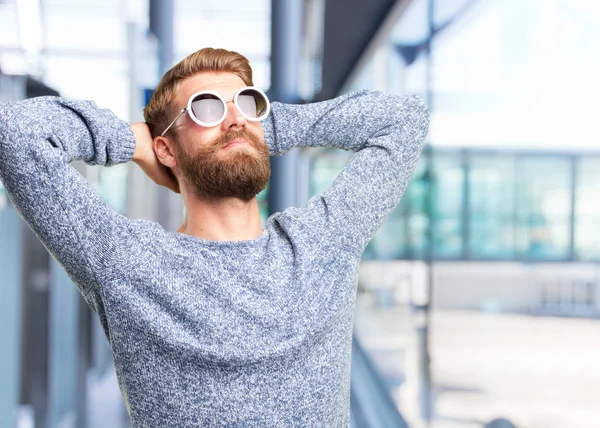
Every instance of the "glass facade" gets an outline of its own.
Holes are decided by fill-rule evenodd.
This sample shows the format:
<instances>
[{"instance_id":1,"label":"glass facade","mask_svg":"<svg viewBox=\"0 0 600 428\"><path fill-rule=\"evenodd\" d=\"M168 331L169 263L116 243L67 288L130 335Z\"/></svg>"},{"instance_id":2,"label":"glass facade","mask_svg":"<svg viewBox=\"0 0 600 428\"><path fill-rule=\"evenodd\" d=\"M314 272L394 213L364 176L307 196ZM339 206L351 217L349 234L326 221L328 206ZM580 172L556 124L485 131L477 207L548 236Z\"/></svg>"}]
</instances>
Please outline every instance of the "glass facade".
<instances>
[{"instance_id":1,"label":"glass facade","mask_svg":"<svg viewBox=\"0 0 600 428\"><path fill-rule=\"evenodd\" d=\"M590 156L588 151L596 149L583 132L593 121L587 121L591 107L576 89L584 85L596 87L587 73L573 74L577 64L595 69L600 62L597 53L580 53L580 44L567 45L582 33L599 34L589 21L582 19L588 8L580 0L572 4L558 0L546 9L534 0L478 3L465 0L434 1L433 24L436 29L428 54L428 0L412 1L373 57L345 87L345 91L368 88L396 94L416 94L426 99L431 111L431 123L426 147L403 199L368 247L364 259L369 260L409 259L519 261L600 261L600 226L600 203L595 202L600 185L598 155ZM569 36L550 44L544 41L556 24L573 29ZM325 160L314 159L314 173L319 176L332 175L332 169L342 170L335 163L324 165ZM516 28L523 29L523 37L514 37ZM569 103L565 97L568 91L574 97ZM573 18L582 25L572 28ZM556 57L568 58L557 64Z\"/></svg>"},{"instance_id":2,"label":"glass facade","mask_svg":"<svg viewBox=\"0 0 600 428\"><path fill-rule=\"evenodd\" d=\"M515 182L516 160L512 156L471 155L469 161L467 195L468 201L467 208L468 256L477 259L510 259L516 257L515 246L515 210L516 206L515 195Z\"/></svg>"},{"instance_id":3,"label":"glass facade","mask_svg":"<svg viewBox=\"0 0 600 428\"><path fill-rule=\"evenodd\" d=\"M594 365L582 362L593 350L593 338L598 332L600 285L600 158L595 129L599 91L600 50L591 48L600 39L598 3L584 0L489 0L413 0L381 43L343 91L367 88L400 95L415 94L424 97L432 113L427 144L403 199L368 247L361 269L355 326L357 336L388 380L404 376L402 385L390 389L411 426L496 426L504 421L507 426L593 427L600 416L591 398L599 395L600 383ZM577 384L578 396L573 398L571 384ZM526 396L527 406L518 405Z\"/></svg>"},{"instance_id":4,"label":"glass facade","mask_svg":"<svg viewBox=\"0 0 600 428\"><path fill-rule=\"evenodd\" d=\"M517 230L516 250L522 258L538 260L560 260L571 259L569 244L569 228L572 208L571 203L571 187L570 158L551 157L545 158L526 157L519 162L516 176L517 180L516 199L517 200L515 225Z\"/></svg>"},{"instance_id":5,"label":"glass facade","mask_svg":"<svg viewBox=\"0 0 600 428\"><path fill-rule=\"evenodd\" d=\"M600 156L553 154L547 152L531 153L434 148L423 153L401 202L370 243L364 255L365 260L427 259L431 235L431 257L436 260L600 261L600 204L594 196L600 191ZM330 151L313 158L311 162L311 196L326 190L347 162L349 154ZM427 174L429 161L431 173Z\"/></svg>"},{"instance_id":6,"label":"glass facade","mask_svg":"<svg viewBox=\"0 0 600 428\"><path fill-rule=\"evenodd\" d=\"M586 260L600 260L600 246L598 240L600 236L600 202L598 198L600 194L600 157L583 157L575 161L576 169L575 180L577 185L575 195L575 211L574 215L575 221L574 242L575 246L574 250L577 259Z\"/></svg>"}]
</instances>

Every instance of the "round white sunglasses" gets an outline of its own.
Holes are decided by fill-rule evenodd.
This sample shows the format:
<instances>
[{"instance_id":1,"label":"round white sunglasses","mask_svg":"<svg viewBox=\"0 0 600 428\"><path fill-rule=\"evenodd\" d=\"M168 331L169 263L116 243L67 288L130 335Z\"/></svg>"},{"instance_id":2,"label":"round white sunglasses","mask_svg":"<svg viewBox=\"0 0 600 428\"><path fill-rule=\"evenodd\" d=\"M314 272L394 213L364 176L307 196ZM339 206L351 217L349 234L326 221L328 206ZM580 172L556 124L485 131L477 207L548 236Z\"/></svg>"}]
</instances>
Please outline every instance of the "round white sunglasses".
<instances>
[{"instance_id":1,"label":"round white sunglasses","mask_svg":"<svg viewBox=\"0 0 600 428\"><path fill-rule=\"evenodd\" d=\"M250 121L262 121L267 117L270 111L270 103L265 93L254 87L244 87L237 91L233 99L226 100L216 93L211 91L201 91L193 94L188 100L187 107L183 108L175 118L162 133L163 137L167 132L175 123L181 115L187 112L192 120L202 127L213 127L218 125L224 121L227 114L227 103L232 101L243 116Z\"/></svg>"}]
</instances>

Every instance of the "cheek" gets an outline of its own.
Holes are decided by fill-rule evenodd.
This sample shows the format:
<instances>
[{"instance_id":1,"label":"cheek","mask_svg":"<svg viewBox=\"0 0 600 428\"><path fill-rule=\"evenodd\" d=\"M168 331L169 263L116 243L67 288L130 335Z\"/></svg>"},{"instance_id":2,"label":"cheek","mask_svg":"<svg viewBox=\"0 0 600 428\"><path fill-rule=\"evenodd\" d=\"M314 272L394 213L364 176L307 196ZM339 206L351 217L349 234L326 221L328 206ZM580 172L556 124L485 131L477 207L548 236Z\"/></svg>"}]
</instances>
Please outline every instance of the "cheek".
<instances>
[{"instance_id":1,"label":"cheek","mask_svg":"<svg viewBox=\"0 0 600 428\"><path fill-rule=\"evenodd\" d=\"M180 133L179 137L181 144L189 150L195 147L207 144L215 140L219 135L218 129L212 128L203 128L197 125L191 127L186 127L185 131Z\"/></svg>"},{"instance_id":2,"label":"cheek","mask_svg":"<svg viewBox=\"0 0 600 428\"><path fill-rule=\"evenodd\" d=\"M264 130L262 125L259 121L258 123L252 123L252 127L250 128L253 133L258 136L261 141L264 141Z\"/></svg>"},{"instance_id":3,"label":"cheek","mask_svg":"<svg viewBox=\"0 0 600 428\"><path fill-rule=\"evenodd\" d=\"M192 120L190 116L187 114L185 115L186 119L185 122L181 130L180 137L189 140L197 141L200 140L206 141L210 141L216 137L219 131L219 127L212 127L208 128L201 126Z\"/></svg>"}]
</instances>

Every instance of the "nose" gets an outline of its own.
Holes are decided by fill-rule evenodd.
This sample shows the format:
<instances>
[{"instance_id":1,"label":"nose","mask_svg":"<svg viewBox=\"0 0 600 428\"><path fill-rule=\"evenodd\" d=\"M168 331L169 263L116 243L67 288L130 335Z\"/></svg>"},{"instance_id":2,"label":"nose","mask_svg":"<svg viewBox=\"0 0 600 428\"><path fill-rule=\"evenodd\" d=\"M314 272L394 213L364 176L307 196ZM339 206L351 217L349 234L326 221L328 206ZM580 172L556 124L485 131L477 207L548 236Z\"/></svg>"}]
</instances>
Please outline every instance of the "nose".
<instances>
[{"instance_id":1,"label":"nose","mask_svg":"<svg viewBox=\"0 0 600 428\"><path fill-rule=\"evenodd\" d=\"M240 127L245 127L247 123L247 120L243 114L239 110L232 100L226 101L227 109L227 114L222 124L224 130L232 128Z\"/></svg>"}]
</instances>

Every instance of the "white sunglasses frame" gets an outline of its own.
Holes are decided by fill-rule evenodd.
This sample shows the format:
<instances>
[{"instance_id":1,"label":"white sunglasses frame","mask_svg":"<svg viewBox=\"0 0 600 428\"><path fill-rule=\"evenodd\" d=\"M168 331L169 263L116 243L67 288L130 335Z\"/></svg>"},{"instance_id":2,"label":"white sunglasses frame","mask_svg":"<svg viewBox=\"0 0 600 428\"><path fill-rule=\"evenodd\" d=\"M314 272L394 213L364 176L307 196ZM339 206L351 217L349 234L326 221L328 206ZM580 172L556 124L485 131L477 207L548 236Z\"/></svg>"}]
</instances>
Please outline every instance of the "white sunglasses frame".
<instances>
[{"instance_id":1,"label":"white sunglasses frame","mask_svg":"<svg viewBox=\"0 0 600 428\"><path fill-rule=\"evenodd\" d=\"M168 131L185 112L187 112L190 118L199 125L205 127L212 127L217 126L223 122L227 116L228 110L227 103L232 102L232 101L240 113L249 121L256 122L264 120L270 114L270 101L266 94L258 88L251 86L247 86L238 90L232 99L226 100L218 94L212 91L200 91L191 95L189 99L186 107L182 109L172 122L166 128L161 135L162 138ZM209 94L214 96L222 102L224 107L224 112L221 118L217 122L211 123L207 123L200 120L193 114L192 105L193 100L200 94ZM239 106L238 101L238 96L244 91L249 90L250 89L255 91L263 96L266 101L266 107L264 112L261 116L254 118L247 116Z\"/></svg>"}]
</instances>

